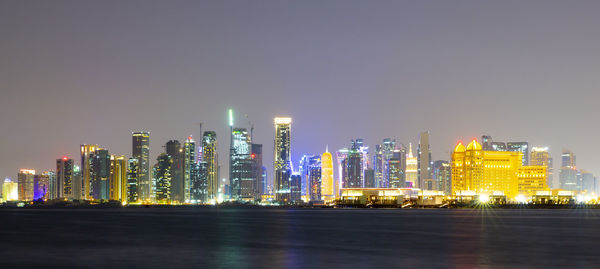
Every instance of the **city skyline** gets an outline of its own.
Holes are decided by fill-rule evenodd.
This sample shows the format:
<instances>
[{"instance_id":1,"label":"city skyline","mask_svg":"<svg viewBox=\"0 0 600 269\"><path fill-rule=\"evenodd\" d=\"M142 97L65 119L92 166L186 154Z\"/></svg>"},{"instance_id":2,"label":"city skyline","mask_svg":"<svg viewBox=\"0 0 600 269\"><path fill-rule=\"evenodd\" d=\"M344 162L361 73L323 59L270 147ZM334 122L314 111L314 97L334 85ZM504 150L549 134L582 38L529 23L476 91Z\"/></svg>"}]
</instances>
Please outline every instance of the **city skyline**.
<instances>
[{"instance_id":1,"label":"city skyline","mask_svg":"<svg viewBox=\"0 0 600 269\"><path fill-rule=\"evenodd\" d=\"M79 145L90 144L107 148L111 153L129 155L131 131L150 131L150 160L153 164L166 141L174 139L183 142L191 134L196 141L200 140L198 124L203 121L203 130L215 130L220 138L221 171L228 171L227 108L236 109L236 125L247 129L250 121L255 126L253 142L263 144L265 152L273 152L272 117L289 116L294 118L292 161L296 165L303 154L321 154L327 144L331 152L347 146L350 140L359 137L372 147L388 137L416 148L419 132L430 131L432 160L448 160L457 140L468 141L487 133L499 141L528 141L530 146L549 146L557 178L562 149L569 149L577 155L578 167L600 175L599 158L594 150L600 146L594 136L600 129L587 119L598 112L595 68L600 60L595 48L600 42L595 32L597 3L571 7L566 3L555 2L538 5L536 1L520 3L518 11L512 8L515 3L479 3L466 1L472 5L412 3L383 3L379 6L350 1L344 10L332 18L331 12L338 3L298 3L261 10L258 4L249 3L252 14L231 3L178 3L169 14L160 2L142 7L124 6L119 9L102 9L99 3L74 3L71 8L78 12L66 13L60 6L42 2L34 7L15 2L3 2L0 16L6 41L1 44L0 80L3 88L0 110L2 128L0 176L15 179L20 168L43 170L55 169L55 160L63 156L79 161ZM377 13L381 15L368 22L354 22L363 13ZM265 154L264 164L269 172L273 171L271 154ZM156 17L164 18L165 23L157 28ZM223 16L211 15L220 10ZM578 19L568 20L574 13ZM476 114L478 121L469 120Z\"/></svg>"}]
</instances>

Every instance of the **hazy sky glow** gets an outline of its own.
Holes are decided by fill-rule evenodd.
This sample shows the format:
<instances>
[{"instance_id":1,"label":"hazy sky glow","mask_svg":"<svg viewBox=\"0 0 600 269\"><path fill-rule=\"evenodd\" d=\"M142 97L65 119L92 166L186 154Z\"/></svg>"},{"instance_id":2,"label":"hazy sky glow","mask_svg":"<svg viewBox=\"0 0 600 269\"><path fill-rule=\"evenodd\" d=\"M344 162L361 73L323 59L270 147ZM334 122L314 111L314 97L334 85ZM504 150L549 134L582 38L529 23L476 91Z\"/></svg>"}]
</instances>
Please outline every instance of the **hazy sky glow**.
<instances>
[{"instance_id":1,"label":"hazy sky glow","mask_svg":"<svg viewBox=\"0 0 600 269\"><path fill-rule=\"evenodd\" d=\"M274 127L272 121L275 116L293 116L292 147L294 166L303 153L321 153L328 143L330 150L348 146L351 138L362 137L370 147L388 136L405 143L416 142L419 131L430 130L433 159L448 159L456 141L488 134L498 140L528 141L533 146L550 146L557 165L562 147L574 150L579 167L600 175L598 108L600 77L600 1L335 1L5 1L0 1L0 176L15 178L19 168L55 169L55 159L67 155L79 161L79 144L101 144L115 154L131 154L131 131L146 130L151 132L152 165L165 142L171 139L183 140L190 134L198 138L198 123L203 121L205 130L217 130L222 177L227 177L228 139L227 108L236 110L236 127L247 127L246 113L255 126L255 142L264 144L265 158L271 183Z\"/></svg>"}]
</instances>

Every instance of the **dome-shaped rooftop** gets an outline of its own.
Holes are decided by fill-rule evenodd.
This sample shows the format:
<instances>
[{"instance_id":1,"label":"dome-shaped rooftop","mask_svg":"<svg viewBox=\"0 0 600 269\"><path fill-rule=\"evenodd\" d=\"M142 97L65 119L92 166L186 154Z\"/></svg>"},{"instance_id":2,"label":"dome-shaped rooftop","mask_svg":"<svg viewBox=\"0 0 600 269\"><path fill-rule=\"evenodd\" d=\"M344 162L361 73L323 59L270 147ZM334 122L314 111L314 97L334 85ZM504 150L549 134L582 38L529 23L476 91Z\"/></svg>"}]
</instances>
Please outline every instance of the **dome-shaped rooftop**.
<instances>
[{"instance_id":1,"label":"dome-shaped rooftop","mask_svg":"<svg viewBox=\"0 0 600 269\"><path fill-rule=\"evenodd\" d=\"M468 146L467 145L467 150L482 150L482 145L475 139L474 138Z\"/></svg>"},{"instance_id":2,"label":"dome-shaped rooftop","mask_svg":"<svg viewBox=\"0 0 600 269\"><path fill-rule=\"evenodd\" d=\"M465 152L466 150L465 146L461 143L463 142L458 142L458 143L455 148L454 151L455 152Z\"/></svg>"}]
</instances>

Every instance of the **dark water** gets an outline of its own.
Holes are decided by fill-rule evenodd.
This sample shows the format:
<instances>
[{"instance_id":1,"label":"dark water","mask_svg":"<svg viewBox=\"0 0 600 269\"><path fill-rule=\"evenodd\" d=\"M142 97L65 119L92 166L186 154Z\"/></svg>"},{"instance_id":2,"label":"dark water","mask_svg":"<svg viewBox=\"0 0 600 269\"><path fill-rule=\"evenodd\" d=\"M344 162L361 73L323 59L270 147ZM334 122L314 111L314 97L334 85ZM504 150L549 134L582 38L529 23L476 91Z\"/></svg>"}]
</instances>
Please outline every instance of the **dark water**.
<instances>
[{"instance_id":1,"label":"dark water","mask_svg":"<svg viewBox=\"0 0 600 269\"><path fill-rule=\"evenodd\" d=\"M0 268L49 268L53 267L76 268L394 268L402 267L441 268L489 267L498 268L546 267L559 268L600 268L600 210L573 209L555 210L512 210L490 209L442 210L340 209L230 209L200 208L182 209L138 209L0 210Z\"/></svg>"}]
</instances>

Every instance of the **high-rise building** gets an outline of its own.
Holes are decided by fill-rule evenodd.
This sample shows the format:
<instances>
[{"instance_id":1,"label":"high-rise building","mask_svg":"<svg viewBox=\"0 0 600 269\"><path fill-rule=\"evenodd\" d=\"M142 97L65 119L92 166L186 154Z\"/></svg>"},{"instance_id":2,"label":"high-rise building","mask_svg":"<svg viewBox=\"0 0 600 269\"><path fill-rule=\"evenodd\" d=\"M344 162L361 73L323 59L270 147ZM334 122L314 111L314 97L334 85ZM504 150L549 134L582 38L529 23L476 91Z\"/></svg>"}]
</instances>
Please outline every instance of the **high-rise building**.
<instances>
[{"instance_id":1,"label":"high-rise building","mask_svg":"<svg viewBox=\"0 0 600 269\"><path fill-rule=\"evenodd\" d=\"M432 175L431 166L432 165L430 148L429 139L429 131L420 133L420 139L418 147L418 186L423 186L425 181L432 179Z\"/></svg>"},{"instance_id":2,"label":"high-rise building","mask_svg":"<svg viewBox=\"0 0 600 269\"><path fill-rule=\"evenodd\" d=\"M184 159L183 157L184 181L183 187L184 189L184 201L188 204L191 200L192 181L194 170L195 172L197 162L196 157L196 142L192 138L192 136L189 136L184 144L183 151Z\"/></svg>"},{"instance_id":3,"label":"high-rise building","mask_svg":"<svg viewBox=\"0 0 600 269\"><path fill-rule=\"evenodd\" d=\"M198 163L195 163L191 168L191 184L190 199L192 203L209 203L208 194L208 179L207 170L208 166L207 162L203 160Z\"/></svg>"},{"instance_id":4,"label":"high-rise building","mask_svg":"<svg viewBox=\"0 0 600 269\"><path fill-rule=\"evenodd\" d=\"M348 156L349 150L346 148L345 148L338 150L336 153L336 157L338 173L338 179L334 181L334 188L335 196L337 197L341 194L341 189L344 188L343 184L346 177L346 171L345 166L346 160Z\"/></svg>"},{"instance_id":5,"label":"high-rise building","mask_svg":"<svg viewBox=\"0 0 600 269\"><path fill-rule=\"evenodd\" d=\"M582 187L581 191L583 191L589 194L597 195L598 183L595 178L594 175L590 172L585 170L581 170L580 172L581 176L581 181Z\"/></svg>"},{"instance_id":6,"label":"high-rise building","mask_svg":"<svg viewBox=\"0 0 600 269\"><path fill-rule=\"evenodd\" d=\"M297 173L295 173L290 176L289 186L290 194L289 192L290 201L288 202L295 203L299 203L302 201L301 198L301 175Z\"/></svg>"},{"instance_id":7,"label":"high-rise building","mask_svg":"<svg viewBox=\"0 0 600 269\"><path fill-rule=\"evenodd\" d=\"M291 125L292 119L288 117L276 117L274 120L275 129L274 152L274 181L275 201L282 203L287 203L294 200L290 196L290 178L292 170L291 165ZM300 196L301 194L301 185L300 187ZM299 180L301 183L301 175Z\"/></svg>"},{"instance_id":8,"label":"high-rise building","mask_svg":"<svg viewBox=\"0 0 600 269\"><path fill-rule=\"evenodd\" d=\"M35 174L33 179L34 183L34 193L33 200L41 200L45 201L50 199L50 177L48 172L45 172L41 174Z\"/></svg>"},{"instance_id":9,"label":"high-rise building","mask_svg":"<svg viewBox=\"0 0 600 269\"><path fill-rule=\"evenodd\" d=\"M252 143L251 158L254 162L253 167L254 179L256 195L257 199L261 197L266 192L265 186L265 182L266 178L263 177L263 157L262 148L263 148L262 144L258 144Z\"/></svg>"},{"instance_id":10,"label":"high-rise building","mask_svg":"<svg viewBox=\"0 0 600 269\"><path fill-rule=\"evenodd\" d=\"M171 177L170 194L170 199L172 202L183 203L184 201L184 154L183 150L179 141L175 140L171 140L166 143L166 153L171 159L172 164L170 173Z\"/></svg>"},{"instance_id":11,"label":"high-rise building","mask_svg":"<svg viewBox=\"0 0 600 269\"><path fill-rule=\"evenodd\" d=\"M110 159L110 155L107 149L97 148L90 154L89 165L90 169L89 198L95 200L109 200L109 195L110 185L109 185L111 166Z\"/></svg>"},{"instance_id":12,"label":"high-rise building","mask_svg":"<svg viewBox=\"0 0 600 269\"><path fill-rule=\"evenodd\" d=\"M49 186L48 194L48 198L46 199L50 200L58 198L57 189L57 182L56 175L55 171L47 171L43 172L43 175L48 176Z\"/></svg>"},{"instance_id":13,"label":"high-rise building","mask_svg":"<svg viewBox=\"0 0 600 269\"><path fill-rule=\"evenodd\" d=\"M548 177L547 185L549 186L553 186L552 177L552 173L553 169L552 167L551 160L548 147L532 147L531 151L530 160L530 164L533 166L545 166L547 171L546 170L547 179Z\"/></svg>"},{"instance_id":14,"label":"high-rise building","mask_svg":"<svg viewBox=\"0 0 600 269\"><path fill-rule=\"evenodd\" d=\"M522 165L524 166L528 166L529 164L529 159L530 151L529 147L528 142L509 142L505 145L507 145L507 150L510 151L516 152L520 152L523 154Z\"/></svg>"},{"instance_id":15,"label":"high-rise building","mask_svg":"<svg viewBox=\"0 0 600 269\"><path fill-rule=\"evenodd\" d=\"M389 187L392 188L403 188L405 184L405 183L402 178L402 174L401 161L397 158L392 158L388 160L389 174Z\"/></svg>"},{"instance_id":16,"label":"high-rise building","mask_svg":"<svg viewBox=\"0 0 600 269\"><path fill-rule=\"evenodd\" d=\"M99 148L99 145L86 145L80 145L81 163L81 184L80 189L80 194L74 198L87 200L91 200L90 191L91 178L92 168L92 159L95 153Z\"/></svg>"},{"instance_id":17,"label":"high-rise building","mask_svg":"<svg viewBox=\"0 0 600 269\"><path fill-rule=\"evenodd\" d=\"M343 188L359 188L363 187L363 178L364 174L363 169L363 160L362 162L363 154L359 151L359 146L355 143L353 143L352 147L348 153L348 155L344 163L344 174L345 176L343 184Z\"/></svg>"},{"instance_id":18,"label":"high-rise building","mask_svg":"<svg viewBox=\"0 0 600 269\"><path fill-rule=\"evenodd\" d=\"M83 199L83 194L82 190L83 182L81 167L77 165L73 165L73 171L72 192L72 200L79 200Z\"/></svg>"},{"instance_id":19,"label":"high-rise building","mask_svg":"<svg viewBox=\"0 0 600 269\"><path fill-rule=\"evenodd\" d=\"M321 183L322 185L321 178L322 180L321 167L321 163L320 158L318 161L309 167L309 170L308 183L310 187L308 196L310 201L318 201L322 200L322 196L321 192L322 188Z\"/></svg>"},{"instance_id":20,"label":"high-rise building","mask_svg":"<svg viewBox=\"0 0 600 269\"><path fill-rule=\"evenodd\" d=\"M494 150L492 146L492 144L493 140L491 136L487 135L482 135L482 144L483 150L490 151Z\"/></svg>"},{"instance_id":21,"label":"high-rise building","mask_svg":"<svg viewBox=\"0 0 600 269\"><path fill-rule=\"evenodd\" d=\"M381 149L382 151L382 160L383 166L382 181L379 183L381 188L385 188L389 187L390 178L389 171L390 173L389 163L389 159L393 158L394 152L395 147L396 149L396 141L388 138L387 138L383 140L383 144Z\"/></svg>"},{"instance_id":22,"label":"high-rise building","mask_svg":"<svg viewBox=\"0 0 600 269\"><path fill-rule=\"evenodd\" d=\"M73 192L74 176L73 178L74 161L66 156L56 160L56 180L57 184L55 185L56 189L57 197L55 198L60 198L73 199Z\"/></svg>"},{"instance_id":23,"label":"high-rise building","mask_svg":"<svg viewBox=\"0 0 600 269\"><path fill-rule=\"evenodd\" d=\"M157 158L157 162L153 168L153 177L156 183L156 201L159 203L167 204L171 202L171 193L172 181L173 161L172 157L166 153L161 153Z\"/></svg>"},{"instance_id":24,"label":"high-rise building","mask_svg":"<svg viewBox=\"0 0 600 269\"><path fill-rule=\"evenodd\" d=\"M439 191L443 191L447 195L451 195L451 187L452 189L451 180L451 169L450 164L446 161L442 160L434 161L433 170L433 177L438 186L437 189Z\"/></svg>"},{"instance_id":25,"label":"high-rise building","mask_svg":"<svg viewBox=\"0 0 600 269\"><path fill-rule=\"evenodd\" d=\"M109 191L109 199L116 201L127 201L127 190L128 168L128 160L125 156L121 155L110 155L110 168Z\"/></svg>"},{"instance_id":26,"label":"high-rise building","mask_svg":"<svg viewBox=\"0 0 600 269\"><path fill-rule=\"evenodd\" d=\"M150 177L150 157L149 136L149 132L133 132L132 135L132 157L138 160L138 164L137 165L139 170L137 173L137 192L140 200L148 202L151 201L154 195L152 192L153 188L153 184Z\"/></svg>"},{"instance_id":27,"label":"high-rise building","mask_svg":"<svg viewBox=\"0 0 600 269\"><path fill-rule=\"evenodd\" d=\"M36 174L35 170L29 169L20 169L18 176L18 194L19 200L24 201L32 201L34 197L34 175Z\"/></svg>"},{"instance_id":28,"label":"high-rise building","mask_svg":"<svg viewBox=\"0 0 600 269\"><path fill-rule=\"evenodd\" d=\"M138 180L139 182L138 174L140 171L139 166L139 162L137 158L129 158L127 161L127 172L126 201L129 203L136 203L140 201L139 188Z\"/></svg>"},{"instance_id":29,"label":"high-rise building","mask_svg":"<svg viewBox=\"0 0 600 269\"><path fill-rule=\"evenodd\" d=\"M231 198L235 200L253 200L257 198L258 191L257 191L255 163L251 156L252 144L250 136L245 128L234 128L232 131L231 136L230 165Z\"/></svg>"},{"instance_id":30,"label":"high-rise building","mask_svg":"<svg viewBox=\"0 0 600 269\"><path fill-rule=\"evenodd\" d=\"M217 139L216 132L212 131L205 131L203 134L202 144L203 160L206 164L206 173L207 193L207 197L208 201L216 201L218 197L219 189L219 171L217 147Z\"/></svg>"},{"instance_id":31,"label":"high-rise building","mask_svg":"<svg viewBox=\"0 0 600 269\"><path fill-rule=\"evenodd\" d=\"M545 167L541 166L522 166L522 151L485 151L477 140L473 140L466 148L459 142L452 154L452 194L456 195L466 191L476 192L478 194L492 194L501 192L509 198L513 198L517 196L520 191L528 194L547 189L545 182Z\"/></svg>"},{"instance_id":32,"label":"high-rise building","mask_svg":"<svg viewBox=\"0 0 600 269\"><path fill-rule=\"evenodd\" d=\"M310 197L311 190L310 190L312 186L311 186L309 178L310 174L310 167L320 161L320 157L315 155L303 155L300 161L299 168L299 172L302 178L301 180L302 182L302 196L305 197Z\"/></svg>"},{"instance_id":33,"label":"high-rise building","mask_svg":"<svg viewBox=\"0 0 600 269\"><path fill-rule=\"evenodd\" d=\"M335 200L334 186L333 163L333 159L332 154L328 152L328 147L326 147L326 151L322 154L321 159L321 196L323 200L328 202Z\"/></svg>"},{"instance_id":34,"label":"high-rise building","mask_svg":"<svg viewBox=\"0 0 600 269\"><path fill-rule=\"evenodd\" d=\"M418 158L413 156L412 145L413 144L409 143L409 148L406 160L406 167L405 176L406 174L405 186L409 188L415 188L419 187L418 184Z\"/></svg>"},{"instance_id":35,"label":"high-rise building","mask_svg":"<svg viewBox=\"0 0 600 269\"><path fill-rule=\"evenodd\" d=\"M379 187L383 185L383 171L384 167L383 162L383 148L380 144L376 144L378 145L375 145L375 149L373 155L372 167L374 171L374 187Z\"/></svg>"},{"instance_id":36,"label":"high-rise building","mask_svg":"<svg viewBox=\"0 0 600 269\"><path fill-rule=\"evenodd\" d=\"M561 161L562 159L560 170L559 181L560 179L560 188L571 191L576 191L581 190L581 186L578 181L577 176L576 159L574 153L567 149L563 149L561 156Z\"/></svg>"},{"instance_id":37,"label":"high-rise building","mask_svg":"<svg viewBox=\"0 0 600 269\"><path fill-rule=\"evenodd\" d=\"M2 196L5 202L6 201L15 201L19 200L19 186L17 182L13 182L10 178L6 178L3 183L2 186Z\"/></svg>"},{"instance_id":38,"label":"high-rise building","mask_svg":"<svg viewBox=\"0 0 600 269\"><path fill-rule=\"evenodd\" d=\"M364 177L364 187L367 188L376 188L375 174L375 170L371 168L369 168L365 170Z\"/></svg>"}]
</instances>

